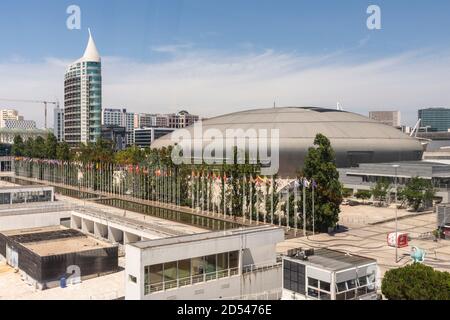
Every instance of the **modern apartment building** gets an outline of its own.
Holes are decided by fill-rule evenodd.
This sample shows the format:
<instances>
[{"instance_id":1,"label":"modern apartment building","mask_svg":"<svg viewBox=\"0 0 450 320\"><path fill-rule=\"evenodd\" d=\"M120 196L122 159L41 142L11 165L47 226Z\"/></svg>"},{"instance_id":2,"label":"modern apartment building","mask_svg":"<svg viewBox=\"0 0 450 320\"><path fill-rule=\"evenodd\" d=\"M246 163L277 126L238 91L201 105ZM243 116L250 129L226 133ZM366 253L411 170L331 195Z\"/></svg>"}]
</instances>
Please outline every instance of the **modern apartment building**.
<instances>
[{"instance_id":1,"label":"modern apartment building","mask_svg":"<svg viewBox=\"0 0 450 320\"><path fill-rule=\"evenodd\" d=\"M73 147L77 146L81 143L95 142L101 135L102 94L101 59L90 31L89 32L89 41L83 57L76 61L68 67L65 75L64 90L64 137L66 142Z\"/></svg>"},{"instance_id":2,"label":"modern apartment building","mask_svg":"<svg viewBox=\"0 0 450 320\"><path fill-rule=\"evenodd\" d=\"M427 108L425 109L420 109L418 112L418 118L422 120L421 126L429 131L433 132L448 131L450 128L450 108Z\"/></svg>"},{"instance_id":3,"label":"modern apartment building","mask_svg":"<svg viewBox=\"0 0 450 320\"><path fill-rule=\"evenodd\" d=\"M0 123L3 123L3 121L8 120L22 120L24 119L23 116L20 116L17 110L9 109L2 109L4 110L0 110Z\"/></svg>"},{"instance_id":4,"label":"modern apartment building","mask_svg":"<svg viewBox=\"0 0 450 320\"><path fill-rule=\"evenodd\" d=\"M104 109L103 114L103 122L102 122L104 126L115 126L124 127L126 132L126 145L134 145L134 130L135 114L127 111L127 109L115 109L107 108L109 109Z\"/></svg>"},{"instance_id":5,"label":"modern apartment building","mask_svg":"<svg viewBox=\"0 0 450 320\"><path fill-rule=\"evenodd\" d=\"M58 141L60 142L64 141L64 109L61 108L60 109L58 105L54 110L54 134Z\"/></svg>"},{"instance_id":6,"label":"modern apartment building","mask_svg":"<svg viewBox=\"0 0 450 320\"><path fill-rule=\"evenodd\" d=\"M369 112L369 118L387 125L395 127L401 127L401 116L400 111L373 111Z\"/></svg>"},{"instance_id":7,"label":"modern apartment building","mask_svg":"<svg viewBox=\"0 0 450 320\"><path fill-rule=\"evenodd\" d=\"M185 128L191 125L192 125L199 120L199 116L190 114L186 111L184 110L174 114L167 115L169 116L169 127L178 129L179 128Z\"/></svg>"}]
</instances>

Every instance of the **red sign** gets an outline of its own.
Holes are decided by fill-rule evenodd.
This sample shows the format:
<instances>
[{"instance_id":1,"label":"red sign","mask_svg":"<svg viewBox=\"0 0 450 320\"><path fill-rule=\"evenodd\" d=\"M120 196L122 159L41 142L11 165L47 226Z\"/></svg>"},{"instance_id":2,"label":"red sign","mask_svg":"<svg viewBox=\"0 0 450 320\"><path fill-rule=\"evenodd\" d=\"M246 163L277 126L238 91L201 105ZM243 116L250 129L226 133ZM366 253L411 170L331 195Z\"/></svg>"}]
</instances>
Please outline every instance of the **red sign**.
<instances>
[{"instance_id":1,"label":"red sign","mask_svg":"<svg viewBox=\"0 0 450 320\"><path fill-rule=\"evenodd\" d=\"M408 234L406 233L397 233L393 232L393 233L388 234L387 239L388 246L401 248L409 246L408 245Z\"/></svg>"}]
</instances>

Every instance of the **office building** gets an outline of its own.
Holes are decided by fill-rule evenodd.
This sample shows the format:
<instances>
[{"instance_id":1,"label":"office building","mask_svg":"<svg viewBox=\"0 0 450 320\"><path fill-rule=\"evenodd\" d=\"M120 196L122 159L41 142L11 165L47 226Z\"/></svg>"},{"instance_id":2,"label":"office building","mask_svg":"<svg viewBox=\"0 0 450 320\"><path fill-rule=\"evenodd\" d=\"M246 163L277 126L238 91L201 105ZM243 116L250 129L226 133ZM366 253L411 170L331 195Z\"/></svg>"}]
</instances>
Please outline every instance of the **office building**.
<instances>
[{"instance_id":1,"label":"office building","mask_svg":"<svg viewBox=\"0 0 450 320\"><path fill-rule=\"evenodd\" d=\"M172 128L176 129L183 128L187 127L193 124L199 120L199 116L190 114L186 111L179 111L181 112L170 114L136 114L134 118L134 127L137 128L151 127L168 128Z\"/></svg>"},{"instance_id":2,"label":"office building","mask_svg":"<svg viewBox=\"0 0 450 320\"><path fill-rule=\"evenodd\" d=\"M101 135L102 94L101 59L90 31L89 32L89 41L83 57L76 61L68 67L65 75L64 90L64 140L72 147L76 147L81 143L95 142Z\"/></svg>"},{"instance_id":3,"label":"office building","mask_svg":"<svg viewBox=\"0 0 450 320\"><path fill-rule=\"evenodd\" d=\"M283 257L283 293L282 300L377 300L377 264L376 260L346 253L322 248L315 250L290 250L287 256Z\"/></svg>"},{"instance_id":4,"label":"office building","mask_svg":"<svg viewBox=\"0 0 450 320\"><path fill-rule=\"evenodd\" d=\"M20 116L17 110L9 109L2 109L4 110L0 110L0 123L2 123L6 120L24 120L23 116Z\"/></svg>"},{"instance_id":5,"label":"office building","mask_svg":"<svg viewBox=\"0 0 450 320\"><path fill-rule=\"evenodd\" d=\"M428 108L426 109L422 109L418 111L418 118L421 119L422 127L426 129L426 131L430 132L440 132L444 131L447 132L450 128L450 108Z\"/></svg>"},{"instance_id":6,"label":"office building","mask_svg":"<svg viewBox=\"0 0 450 320\"><path fill-rule=\"evenodd\" d=\"M176 128L176 129L189 127L199 120L199 116L189 114L187 111L183 110L175 114L169 114L168 117L169 118L169 122L168 126L171 128Z\"/></svg>"},{"instance_id":7,"label":"office building","mask_svg":"<svg viewBox=\"0 0 450 320\"><path fill-rule=\"evenodd\" d=\"M63 109L58 106L54 109L54 132L53 132L59 143L60 142L64 141L64 109Z\"/></svg>"},{"instance_id":8,"label":"office building","mask_svg":"<svg viewBox=\"0 0 450 320\"><path fill-rule=\"evenodd\" d=\"M135 145L141 148L148 148L155 140L168 134L174 131L176 129L168 128L140 128L134 130Z\"/></svg>"},{"instance_id":9,"label":"office building","mask_svg":"<svg viewBox=\"0 0 450 320\"><path fill-rule=\"evenodd\" d=\"M113 109L109 108L103 110L103 120L102 122L104 126L113 126L124 127L126 132L126 136L125 141L126 146L134 145L134 129L135 113L129 112L125 109Z\"/></svg>"},{"instance_id":10,"label":"office building","mask_svg":"<svg viewBox=\"0 0 450 320\"><path fill-rule=\"evenodd\" d=\"M36 122L31 120L24 120L24 117L19 115L18 110L5 109L0 111L0 128L7 129L31 130L33 130L37 128L36 126Z\"/></svg>"},{"instance_id":11,"label":"office building","mask_svg":"<svg viewBox=\"0 0 450 320\"><path fill-rule=\"evenodd\" d=\"M32 130L37 129L36 122L32 120L5 120L1 122L1 128L10 129L28 130Z\"/></svg>"},{"instance_id":12,"label":"office building","mask_svg":"<svg viewBox=\"0 0 450 320\"><path fill-rule=\"evenodd\" d=\"M126 254L126 288L125 299L130 300L171 300L250 299L279 299L281 295L281 263L277 260L276 244L284 240L284 233L283 229L271 226L260 226L224 231L212 232L139 242L127 244L125 248Z\"/></svg>"},{"instance_id":13,"label":"office building","mask_svg":"<svg viewBox=\"0 0 450 320\"><path fill-rule=\"evenodd\" d=\"M119 151L125 149L127 145L126 137L127 137L126 131L125 127L118 126L114 125L103 125L102 128L102 133L101 135L102 139L113 142L112 143L113 147L115 151Z\"/></svg>"},{"instance_id":14,"label":"office building","mask_svg":"<svg viewBox=\"0 0 450 320\"><path fill-rule=\"evenodd\" d=\"M400 128L401 126L401 118L400 111L372 111L370 112L369 113L369 118L371 119L390 126Z\"/></svg>"}]
</instances>

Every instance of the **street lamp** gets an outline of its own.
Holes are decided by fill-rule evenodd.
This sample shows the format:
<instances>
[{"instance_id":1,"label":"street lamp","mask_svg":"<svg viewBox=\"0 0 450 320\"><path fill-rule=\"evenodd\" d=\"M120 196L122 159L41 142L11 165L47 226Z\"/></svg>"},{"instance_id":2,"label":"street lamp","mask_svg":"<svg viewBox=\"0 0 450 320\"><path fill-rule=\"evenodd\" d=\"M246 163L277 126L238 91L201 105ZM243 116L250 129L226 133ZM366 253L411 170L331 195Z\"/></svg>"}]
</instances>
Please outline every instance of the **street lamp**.
<instances>
[{"instance_id":1,"label":"street lamp","mask_svg":"<svg viewBox=\"0 0 450 320\"><path fill-rule=\"evenodd\" d=\"M397 165L392 165L395 171L395 260L396 264L398 261L398 215L397 198L398 196L397 175L398 168L401 166Z\"/></svg>"}]
</instances>

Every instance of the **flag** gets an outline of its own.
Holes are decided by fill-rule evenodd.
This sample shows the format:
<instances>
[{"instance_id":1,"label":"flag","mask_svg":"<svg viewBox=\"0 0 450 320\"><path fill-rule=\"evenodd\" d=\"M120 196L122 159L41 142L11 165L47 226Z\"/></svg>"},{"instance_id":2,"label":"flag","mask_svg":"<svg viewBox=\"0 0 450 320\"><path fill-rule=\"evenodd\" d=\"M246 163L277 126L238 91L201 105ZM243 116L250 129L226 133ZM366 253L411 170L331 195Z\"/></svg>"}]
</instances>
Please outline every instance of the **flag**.
<instances>
[{"instance_id":1,"label":"flag","mask_svg":"<svg viewBox=\"0 0 450 320\"><path fill-rule=\"evenodd\" d=\"M315 180L313 178L312 183L312 188L315 189L317 188L317 184Z\"/></svg>"},{"instance_id":2,"label":"flag","mask_svg":"<svg viewBox=\"0 0 450 320\"><path fill-rule=\"evenodd\" d=\"M309 188L310 186L310 182L305 178L303 178L303 185L305 188Z\"/></svg>"}]
</instances>

